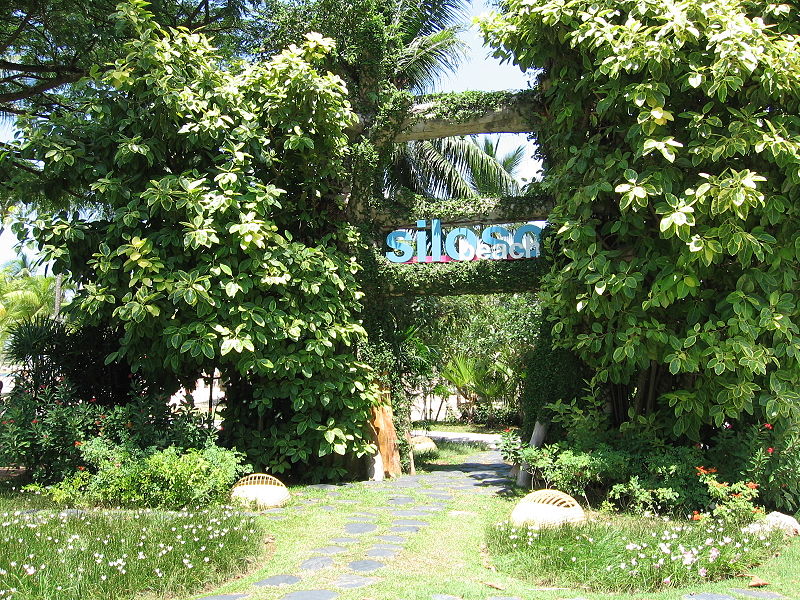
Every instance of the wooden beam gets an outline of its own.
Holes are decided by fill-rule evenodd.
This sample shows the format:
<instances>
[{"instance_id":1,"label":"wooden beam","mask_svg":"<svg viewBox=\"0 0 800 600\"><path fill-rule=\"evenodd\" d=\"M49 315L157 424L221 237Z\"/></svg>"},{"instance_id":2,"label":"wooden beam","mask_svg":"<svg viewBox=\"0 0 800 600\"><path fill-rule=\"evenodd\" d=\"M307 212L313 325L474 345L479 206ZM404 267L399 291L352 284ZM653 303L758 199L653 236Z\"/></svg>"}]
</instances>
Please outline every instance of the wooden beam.
<instances>
[{"instance_id":1,"label":"wooden beam","mask_svg":"<svg viewBox=\"0 0 800 600\"><path fill-rule=\"evenodd\" d=\"M401 142L437 139L446 137L493 133L523 133L530 132L531 128L530 122L521 114L519 105L512 105L495 109L476 116L466 121L460 121L437 115L437 102L432 102L416 105L410 110L410 115L404 123L400 133L395 138L395 142Z\"/></svg>"}]
</instances>

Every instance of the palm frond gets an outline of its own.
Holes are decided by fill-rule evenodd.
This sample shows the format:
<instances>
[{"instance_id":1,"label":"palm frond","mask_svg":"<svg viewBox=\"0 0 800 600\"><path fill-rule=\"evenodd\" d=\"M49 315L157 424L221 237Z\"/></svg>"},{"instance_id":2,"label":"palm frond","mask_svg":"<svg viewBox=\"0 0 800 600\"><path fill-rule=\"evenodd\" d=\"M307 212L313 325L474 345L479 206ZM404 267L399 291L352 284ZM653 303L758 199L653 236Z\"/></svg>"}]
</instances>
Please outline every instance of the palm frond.
<instances>
[{"instance_id":1,"label":"palm frond","mask_svg":"<svg viewBox=\"0 0 800 600\"><path fill-rule=\"evenodd\" d=\"M410 43L416 37L429 35L454 26L462 25L468 17L470 5L470 0L398 0L396 16L396 25L402 34L406 43Z\"/></svg>"},{"instance_id":2,"label":"palm frond","mask_svg":"<svg viewBox=\"0 0 800 600\"><path fill-rule=\"evenodd\" d=\"M452 137L439 140L408 142L406 146L409 157L410 169L413 175L414 185L413 190L424 195L435 198L463 198L472 197L476 195L465 172L461 159L448 142Z\"/></svg>"},{"instance_id":3,"label":"palm frond","mask_svg":"<svg viewBox=\"0 0 800 600\"><path fill-rule=\"evenodd\" d=\"M415 38L399 52L393 77L396 82L416 93L424 93L433 89L444 74L456 72L466 55L467 46L458 36L458 31L452 27L444 30Z\"/></svg>"}]
</instances>

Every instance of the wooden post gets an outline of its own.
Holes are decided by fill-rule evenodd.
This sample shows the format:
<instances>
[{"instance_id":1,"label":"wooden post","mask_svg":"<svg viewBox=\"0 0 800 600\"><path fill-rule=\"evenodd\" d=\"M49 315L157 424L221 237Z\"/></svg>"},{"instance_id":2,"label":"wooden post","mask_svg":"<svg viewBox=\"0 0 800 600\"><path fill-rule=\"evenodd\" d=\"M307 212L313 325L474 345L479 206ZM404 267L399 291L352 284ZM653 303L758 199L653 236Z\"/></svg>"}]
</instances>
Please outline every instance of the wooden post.
<instances>
[{"instance_id":1,"label":"wooden post","mask_svg":"<svg viewBox=\"0 0 800 600\"><path fill-rule=\"evenodd\" d=\"M393 477L401 475L401 466L397 432L394 426L392 408L388 403L372 407L371 419L370 423L375 433L375 441L382 466L383 472L379 477L377 459L374 469L373 477L383 479L382 475Z\"/></svg>"}]
</instances>

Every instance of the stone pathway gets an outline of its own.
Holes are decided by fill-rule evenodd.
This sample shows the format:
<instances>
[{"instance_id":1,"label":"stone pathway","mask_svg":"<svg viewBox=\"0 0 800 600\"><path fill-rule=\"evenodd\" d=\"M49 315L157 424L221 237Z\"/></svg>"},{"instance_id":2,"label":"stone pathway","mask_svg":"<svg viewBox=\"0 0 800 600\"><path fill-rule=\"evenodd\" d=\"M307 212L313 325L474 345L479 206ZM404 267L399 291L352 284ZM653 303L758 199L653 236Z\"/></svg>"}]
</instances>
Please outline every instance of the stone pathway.
<instances>
[{"instance_id":1,"label":"stone pathway","mask_svg":"<svg viewBox=\"0 0 800 600\"><path fill-rule=\"evenodd\" d=\"M286 593L280 600L334 600L342 590L364 588L381 581L381 572L410 538L427 525L426 517L445 509L454 491L471 493L502 494L509 492L508 465L502 462L499 452L492 450L471 456L465 464L450 467L442 465L437 472L383 481L344 485L373 485L386 493L386 506L373 508L363 512L353 512L340 534L322 542L318 547L310 550L311 556L299 564L293 572L273 575L252 584L257 589L302 585L304 576L319 574L334 564L332 556L351 554L345 557L348 572L330 580L320 589L300 589ZM774 592L732 588L731 595L707 592L685 595L682 600L779 600L786 597ZM335 499L340 486L323 484L309 487L325 491L341 509L358 501ZM247 592L204 596L199 600L244 600L251 595ZM366 539L371 544L361 555L351 550L347 546ZM411 488L429 499L421 502L402 492ZM445 594L433 594L430 600L462 600L458 597ZM284 518L288 508L269 511L268 518ZM517 597L500 596L487 596L486 600L523 600ZM380 516L390 517L389 528L375 524ZM317 505L318 510L331 510L333 506ZM584 600L581 598L566 598L563 600ZM298 509L308 503L300 501Z\"/></svg>"}]
</instances>

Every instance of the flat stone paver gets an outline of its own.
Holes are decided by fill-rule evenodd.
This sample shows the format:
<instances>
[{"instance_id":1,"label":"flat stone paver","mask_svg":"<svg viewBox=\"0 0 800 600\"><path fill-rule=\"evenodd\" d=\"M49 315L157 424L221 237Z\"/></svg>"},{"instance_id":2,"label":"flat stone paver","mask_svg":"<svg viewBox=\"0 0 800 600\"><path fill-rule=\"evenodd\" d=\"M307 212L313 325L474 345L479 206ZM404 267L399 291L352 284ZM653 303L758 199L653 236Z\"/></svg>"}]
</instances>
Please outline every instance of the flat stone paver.
<instances>
[{"instance_id":1,"label":"flat stone paver","mask_svg":"<svg viewBox=\"0 0 800 600\"><path fill-rule=\"evenodd\" d=\"M248 594L224 594L220 595L207 596L203 597L199 600L240 600L246 598Z\"/></svg>"},{"instance_id":2,"label":"flat stone paver","mask_svg":"<svg viewBox=\"0 0 800 600\"><path fill-rule=\"evenodd\" d=\"M337 593L329 590L311 590L307 591L295 591L283 597L282 600L334 600L338 595Z\"/></svg>"},{"instance_id":3,"label":"flat stone paver","mask_svg":"<svg viewBox=\"0 0 800 600\"><path fill-rule=\"evenodd\" d=\"M431 600L462 600L461 598L456 596L445 594L435 594L431 596Z\"/></svg>"},{"instance_id":4,"label":"flat stone paver","mask_svg":"<svg viewBox=\"0 0 800 600\"><path fill-rule=\"evenodd\" d=\"M384 549L398 551L402 550L403 548L402 546L395 544L389 544L379 543L373 545L371 549Z\"/></svg>"},{"instance_id":5,"label":"flat stone paver","mask_svg":"<svg viewBox=\"0 0 800 600\"><path fill-rule=\"evenodd\" d=\"M401 520L396 520L391 524L397 526L409 526L422 527L428 525L428 522L419 520L405 519L399 519Z\"/></svg>"},{"instance_id":6,"label":"flat stone paver","mask_svg":"<svg viewBox=\"0 0 800 600\"><path fill-rule=\"evenodd\" d=\"M315 572L324 569L333 565L333 559L327 556L322 556L318 557L313 557L304 561L300 564L300 569Z\"/></svg>"},{"instance_id":7,"label":"flat stone paver","mask_svg":"<svg viewBox=\"0 0 800 600\"><path fill-rule=\"evenodd\" d=\"M405 537L396 535L382 535L376 537L384 542L393 543L403 543L406 541Z\"/></svg>"},{"instance_id":8,"label":"flat stone paver","mask_svg":"<svg viewBox=\"0 0 800 600\"><path fill-rule=\"evenodd\" d=\"M376 583L380 579L373 577L366 577L355 574L344 574L332 584L340 589L355 589L367 586Z\"/></svg>"},{"instance_id":9,"label":"flat stone paver","mask_svg":"<svg viewBox=\"0 0 800 600\"><path fill-rule=\"evenodd\" d=\"M374 548L366 551L366 556L372 558L393 558L399 550L384 548Z\"/></svg>"},{"instance_id":10,"label":"flat stone paver","mask_svg":"<svg viewBox=\"0 0 800 600\"><path fill-rule=\"evenodd\" d=\"M361 534L373 532L377 529L377 525L372 523L354 522L350 522L345 525L345 532L351 534Z\"/></svg>"},{"instance_id":11,"label":"flat stone paver","mask_svg":"<svg viewBox=\"0 0 800 600\"><path fill-rule=\"evenodd\" d=\"M394 526L389 529L390 533L414 533L419 531L420 527L414 526Z\"/></svg>"},{"instance_id":12,"label":"flat stone paver","mask_svg":"<svg viewBox=\"0 0 800 600\"><path fill-rule=\"evenodd\" d=\"M287 585L292 585L300 582L302 580L298 577L293 575L276 575L254 583L255 586L262 586L277 587Z\"/></svg>"},{"instance_id":13,"label":"flat stone paver","mask_svg":"<svg viewBox=\"0 0 800 600\"><path fill-rule=\"evenodd\" d=\"M385 564L381 562L372 560L359 560L348 563L348 567L353 570L360 572L369 572L374 571L381 568L385 566Z\"/></svg>"},{"instance_id":14,"label":"flat stone paver","mask_svg":"<svg viewBox=\"0 0 800 600\"><path fill-rule=\"evenodd\" d=\"M347 551L347 549L343 547L339 546L327 546L315 549L310 551L315 554L332 555L339 554Z\"/></svg>"},{"instance_id":15,"label":"flat stone paver","mask_svg":"<svg viewBox=\"0 0 800 600\"><path fill-rule=\"evenodd\" d=\"M388 503L390 504L401 505L413 503L416 501L413 497L403 496L395 496L389 498Z\"/></svg>"},{"instance_id":16,"label":"flat stone paver","mask_svg":"<svg viewBox=\"0 0 800 600\"><path fill-rule=\"evenodd\" d=\"M735 588L730 590L732 593L752 598L755 598L764 600L781 599L786 597L776 592L762 590L746 589L741 589Z\"/></svg>"},{"instance_id":17,"label":"flat stone paver","mask_svg":"<svg viewBox=\"0 0 800 600\"><path fill-rule=\"evenodd\" d=\"M683 597L684 600L736 600L733 597L725 594L714 593L710 592L703 592L701 593L685 595Z\"/></svg>"}]
</instances>

